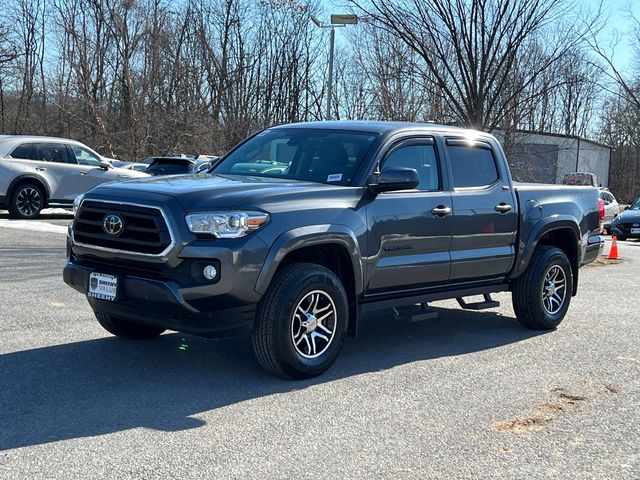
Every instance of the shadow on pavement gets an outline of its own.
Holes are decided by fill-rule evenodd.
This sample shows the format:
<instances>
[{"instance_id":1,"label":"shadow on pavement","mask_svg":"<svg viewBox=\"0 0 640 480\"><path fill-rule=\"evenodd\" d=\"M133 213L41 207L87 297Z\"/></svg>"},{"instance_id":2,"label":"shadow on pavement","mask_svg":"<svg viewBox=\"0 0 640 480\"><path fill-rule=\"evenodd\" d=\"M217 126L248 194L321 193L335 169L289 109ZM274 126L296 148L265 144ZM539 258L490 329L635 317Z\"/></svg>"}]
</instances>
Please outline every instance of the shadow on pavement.
<instances>
[{"instance_id":1,"label":"shadow on pavement","mask_svg":"<svg viewBox=\"0 0 640 480\"><path fill-rule=\"evenodd\" d=\"M261 369L255 360L248 337L208 340L176 334L168 334L154 340L135 342L110 337L0 355L0 450L4 450L62 440L110 433L138 427L175 431L200 427L203 421L189 416L242 401L278 393L296 390L372 371L382 370L409 363L485 350L523 340L541 333L522 328L515 319L492 313L440 309L439 319L413 324L384 319L381 314L363 320L358 339L348 339L336 364L322 377L305 381L288 381L270 376Z\"/></svg>"}]
</instances>

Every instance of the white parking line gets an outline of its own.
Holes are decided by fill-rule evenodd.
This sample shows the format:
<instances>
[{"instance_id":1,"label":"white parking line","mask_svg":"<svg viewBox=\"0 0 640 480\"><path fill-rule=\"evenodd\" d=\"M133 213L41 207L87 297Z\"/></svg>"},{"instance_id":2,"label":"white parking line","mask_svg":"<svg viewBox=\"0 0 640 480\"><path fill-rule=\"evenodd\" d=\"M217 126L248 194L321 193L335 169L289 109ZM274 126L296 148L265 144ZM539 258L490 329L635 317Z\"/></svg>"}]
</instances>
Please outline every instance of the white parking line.
<instances>
[{"instance_id":1,"label":"white parking line","mask_svg":"<svg viewBox=\"0 0 640 480\"><path fill-rule=\"evenodd\" d=\"M52 224L42 221L13 220L0 219L0 228L10 228L42 232L62 234L66 234L67 230L67 226L58 225Z\"/></svg>"}]
</instances>

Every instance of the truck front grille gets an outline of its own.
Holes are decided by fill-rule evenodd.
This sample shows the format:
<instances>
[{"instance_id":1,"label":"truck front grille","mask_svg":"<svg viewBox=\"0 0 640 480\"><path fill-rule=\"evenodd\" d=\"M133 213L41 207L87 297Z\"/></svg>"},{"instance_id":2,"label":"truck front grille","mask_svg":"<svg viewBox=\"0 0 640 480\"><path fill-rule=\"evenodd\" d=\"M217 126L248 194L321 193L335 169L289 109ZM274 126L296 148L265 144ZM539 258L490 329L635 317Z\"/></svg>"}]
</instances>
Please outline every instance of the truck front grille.
<instances>
[{"instance_id":1,"label":"truck front grille","mask_svg":"<svg viewBox=\"0 0 640 480\"><path fill-rule=\"evenodd\" d=\"M89 200L85 200L80 207L75 219L73 231L75 243L121 251L149 255L158 255L165 251L171 244L172 240L169 228L159 208L122 203L115 203ZM122 229L116 233L108 233L104 219L113 214L122 220Z\"/></svg>"}]
</instances>

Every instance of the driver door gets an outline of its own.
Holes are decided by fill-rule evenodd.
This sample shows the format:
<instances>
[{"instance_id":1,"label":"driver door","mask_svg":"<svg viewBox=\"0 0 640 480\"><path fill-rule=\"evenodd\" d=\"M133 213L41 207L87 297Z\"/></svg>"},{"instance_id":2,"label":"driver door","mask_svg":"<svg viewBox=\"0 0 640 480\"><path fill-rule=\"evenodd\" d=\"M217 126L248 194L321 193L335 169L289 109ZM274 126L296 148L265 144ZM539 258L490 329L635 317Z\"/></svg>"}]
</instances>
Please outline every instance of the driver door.
<instances>
[{"instance_id":1,"label":"driver door","mask_svg":"<svg viewBox=\"0 0 640 480\"><path fill-rule=\"evenodd\" d=\"M447 178L443 173L443 168L432 137L405 139L392 146L382 161L380 170L390 167L416 168L421 182L415 189L382 193L376 196L366 207L368 228L367 295L432 287L449 282L451 258L449 253L452 230L451 196Z\"/></svg>"},{"instance_id":2,"label":"driver door","mask_svg":"<svg viewBox=\"0 0 640 480\"><path fill-rule=\"evenodd\" d=\"M74 167L77 184L76 191L73 197L86 192L98 185L106 182L119 180L120 178L115 168L104 170L100 165L101 159L95 154L82 146L76 145L67 145L76 163Z\"/></svg>"}]
</instances>

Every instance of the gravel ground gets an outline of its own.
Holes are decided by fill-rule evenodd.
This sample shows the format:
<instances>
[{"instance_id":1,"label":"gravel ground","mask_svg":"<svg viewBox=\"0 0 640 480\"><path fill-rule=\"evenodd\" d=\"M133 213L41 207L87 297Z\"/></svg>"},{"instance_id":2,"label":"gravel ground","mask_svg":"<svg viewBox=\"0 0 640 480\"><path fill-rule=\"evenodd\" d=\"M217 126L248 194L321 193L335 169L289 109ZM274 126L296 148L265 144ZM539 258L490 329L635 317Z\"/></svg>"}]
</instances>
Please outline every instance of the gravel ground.
<instances>
[{"instance_id":1,"label":"gravel ground","mask_svg":"<svg viewBox=\"0 0 640 480\"><path fill-rule=\"evenodd\" d=\"M436 302L440 318L413 324L396 321L385 311L362 321L359 338L346 340L340 359L326 375L310 381L295 382L269 377L255 362L248 337L207 340L170 332L153 341L133 342L112 338L98 326L84 297L68 287L60 280L64 259L64 234L4 227L0 234L0 478L118 478L366 478L640 479L640 311L636 295L640 286L640 242L618 242L622 263L582 269L580 287L564 323L556 331L543 333L526 330L515 321L508 294L495 295L502 307L482 312L461 311L455 302ZM55 214L40 221L58 225L69 223L68 214Z\"/></svg>"}]
</instances>

